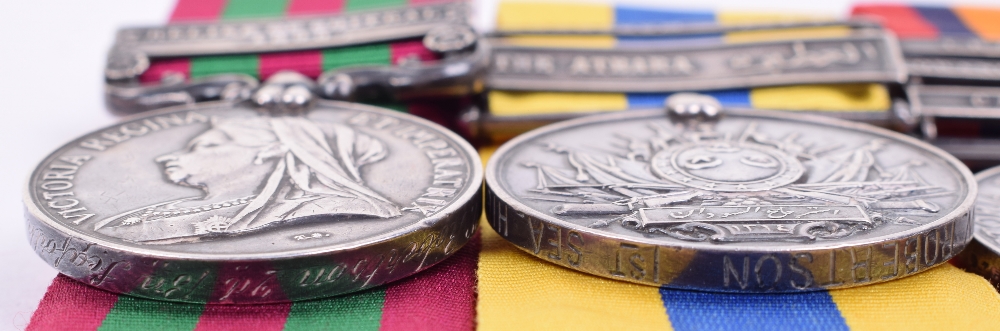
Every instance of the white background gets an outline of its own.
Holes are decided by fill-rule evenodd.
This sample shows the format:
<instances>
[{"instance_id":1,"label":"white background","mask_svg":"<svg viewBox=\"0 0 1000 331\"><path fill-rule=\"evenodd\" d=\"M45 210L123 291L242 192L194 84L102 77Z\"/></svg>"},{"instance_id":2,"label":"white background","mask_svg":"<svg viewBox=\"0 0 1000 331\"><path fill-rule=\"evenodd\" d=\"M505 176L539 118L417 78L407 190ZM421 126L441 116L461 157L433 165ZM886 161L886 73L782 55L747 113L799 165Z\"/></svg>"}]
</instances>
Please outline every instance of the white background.
<instances>
[{"instance_id":1,"label":"white background","mask_svg":"<svg viewBox=\"0 0 1000 331\"><path fill-rule=\"evenodd\" d=\"M128 25L156 25L164 23L172 8L174 0L101 0L25 1L5 0L0 5L0 127L0 330L23 330L56 272L40 260L28 246L23 222L22 191L29 172L48 153L68 141L93 130L113 123L116 119L105 111L102 98L102 65L116 28ZM843 0L770 1L724 0L674 1L639 0L624 0L617 3L677 9L774 11L846 17L852 1ZM478 26L485 29L491 26L497 0L479 0ZM1000 5L997 0L977 0L970 3Z\"/></svg>"}]
</instances>

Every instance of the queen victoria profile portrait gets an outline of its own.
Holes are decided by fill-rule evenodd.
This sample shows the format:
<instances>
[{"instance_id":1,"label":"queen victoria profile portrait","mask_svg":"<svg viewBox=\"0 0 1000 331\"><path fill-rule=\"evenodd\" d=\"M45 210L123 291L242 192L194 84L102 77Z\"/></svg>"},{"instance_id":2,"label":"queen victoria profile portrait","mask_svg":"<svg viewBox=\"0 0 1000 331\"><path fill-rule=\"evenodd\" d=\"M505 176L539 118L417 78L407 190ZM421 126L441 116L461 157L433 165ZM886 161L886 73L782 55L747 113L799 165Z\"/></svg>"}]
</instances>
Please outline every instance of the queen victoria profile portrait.
<instances>
[{"instance_id":1,"label":"queen victoria profile portrait","mask_svg":"<svg viewBox=\"0 0 1000 331\"><path fill-rule=\"evenodd\" d=\"M326 132L308 118L297 116L270 117L262 116L247 118L212 118L211 128L191 139L183 149L157 157L154 161L162 165L166 180L171 184L196 188L202 190L203 195L162 202L125 212L100 221L95 226L97 232L132 242L165 244L170 243L198 241L214 237L240 235L295 221L322 218L391 218L401 215L399 206L364 185L360 171L364 166L384 159L388 152L384 143L344 125L324 123Z\"/></svg>"}]
</instances>

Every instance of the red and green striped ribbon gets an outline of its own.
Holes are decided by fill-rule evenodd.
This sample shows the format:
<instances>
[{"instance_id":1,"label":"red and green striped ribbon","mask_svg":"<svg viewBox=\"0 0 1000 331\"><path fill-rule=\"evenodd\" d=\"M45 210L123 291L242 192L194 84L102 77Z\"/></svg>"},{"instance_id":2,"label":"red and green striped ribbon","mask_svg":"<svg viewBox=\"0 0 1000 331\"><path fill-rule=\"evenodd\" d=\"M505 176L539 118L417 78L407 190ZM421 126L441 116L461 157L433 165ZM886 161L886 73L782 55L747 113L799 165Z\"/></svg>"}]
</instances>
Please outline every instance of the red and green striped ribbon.
<instances>
[{"instance_id":1,"label":"red and green striped ribbon","mask_svg":"<svg viewBox=\"0 0 1000 331\"><path fill-rule=\"evenodd\" d=\"M127 330L195 330L199 331L232 330L254 331L261 330L380 330L384 331L405 330L471 330L475 328L476 270L480 248L480 240L477 234L469 243L450 258L415 276L378 288L332 298L281 304L243 305L185 304L144 299L102 291L60 275L53 282L33 316L27 330L99 330L104 331Z\"/></svg>"},{"instance_id":2,"label":"red and green striped ribbon","mask_svg":"<svg viewBox=\"0 0 1000 331\"><path fill-rule=\"evenodd\" d=\"M293 70L315 79L324 71L343 67L398 64L401 60L416 58L422 61L432 61L437 59L437 55L423 47L419 39L360 45L327 49L251 54L201 56L186 58L155 59L147 71L140 77L140 81L147 83L159 82L166 74L181 74L188 78L195 78L218 74L233 73L244 73L262 80L281 70ZM396 6L401 6L450 1L434 0L178 0L169 23L198 22L269 17L290 17L331 14ZM434 100L412 102L407 104L381 103L376 105L424 117L449 128L454 127L454 120L467 102L463 100Z\"/></svg>"},{"instance_id":3,"label":"red and green striped ribbon","mask_svg":"<svg viewBox=\"0 0 1000 331\"><path fill-rule=\"evenodd\" d=\"M189 78L195 78L224 73L242 73L265 79L279 70L294 70L314 78L324 71L341 67L365 65L393 65L402 59L415 57L425 61L436 59L434 54L422 46L419 40L407 40L389 43L361 45L329 49L252 54L202 56L187 58L161 59L153 62L150 67L139 79L144 82L158 82L166 73L180 73ZM231 0L227 1L213 0L204 1L180 0L170 20L171 24L181 22L244 19L267 17L289 17L348 12L390 6L403 6L409 3L405 0L379 0L375 1L353 0Z\"/></svg>"}]
</instances>

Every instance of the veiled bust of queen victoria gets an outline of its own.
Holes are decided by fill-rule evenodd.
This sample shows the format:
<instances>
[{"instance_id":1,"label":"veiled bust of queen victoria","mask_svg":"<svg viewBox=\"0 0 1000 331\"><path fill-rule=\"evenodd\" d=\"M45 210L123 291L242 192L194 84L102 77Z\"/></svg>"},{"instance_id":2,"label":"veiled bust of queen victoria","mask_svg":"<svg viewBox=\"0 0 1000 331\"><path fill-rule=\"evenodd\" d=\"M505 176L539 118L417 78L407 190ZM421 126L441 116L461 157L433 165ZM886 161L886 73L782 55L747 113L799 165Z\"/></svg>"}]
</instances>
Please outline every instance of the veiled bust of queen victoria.
<instances>
[{"instance_id":1,"label":"veiled bust of queen victoria","mask_svg":"<svg viewBox=\"0 0 1000 331\"><path fill-rule=\"evenodd\" d=\"M96 223L97 232L132 242L164 244L168 243L198 241L213 237L239 235L311 217L339 217L388 218L400 216L400 207L366 186L361 177L361 168L386 157L387 151L384 143L344 125L323 123L328 129L325 133L317 124L302 116L261 116L246 118L212 118L210 129L191 139L183 149L157 157L155 161L162 165L165 177L172 184L199 188L203 195L158 203L122 213Z\"/></svg>"}]
</instances>

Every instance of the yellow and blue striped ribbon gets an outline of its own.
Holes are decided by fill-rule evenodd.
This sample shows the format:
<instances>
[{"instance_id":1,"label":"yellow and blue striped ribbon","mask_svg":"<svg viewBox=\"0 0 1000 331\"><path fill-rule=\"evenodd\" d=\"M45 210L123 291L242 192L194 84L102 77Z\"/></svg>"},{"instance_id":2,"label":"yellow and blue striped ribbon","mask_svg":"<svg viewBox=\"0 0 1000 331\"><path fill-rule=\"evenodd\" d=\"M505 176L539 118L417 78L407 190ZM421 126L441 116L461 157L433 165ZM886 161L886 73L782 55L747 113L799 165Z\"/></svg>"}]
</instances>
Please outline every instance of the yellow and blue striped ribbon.
<instances>
[{"instance_id":1,"label":"yellow and blue striped ribbon","mask_svg":"<svg viewBox=\"0 0 1000 331\"><path fill-rule=\"evenodd\" d=\"M637 285L584 274L541 261L509 244L493 231L484 220L478 274L477 323L481 330L679 330L1000 330L1000 297L984 279L947 264L901 280L856 288L796 294L729 294L686 291ZM671 22L715 22L727 24L787 18L770 15L743 15L728 13L650 10L593 4L503 2L500 6L498 24L499 29L556 28L602 29L617 24ZM708 92L725 104L776 109L810 109L883 111L889 107L889 97L885 87L878 84L846 84L759 88ZM489 96L491 111L498 116L594 110L621 110L663 105L664 94L572 93L492 91ZM517 41L526 44L589 47L614 47L637 40L618 40L607 37L577 37L573 40L547 41L547 37L532 36ZM762 33L744 33L733 35L699 36L704 40L719 42L741 42L768 37ZM830 29L779 33L777 37L796 37L797 33L835 35L840 32ZM486 147L480 150L485 162L493 151Z\"/></svg>"},{"instance_id":2,"label":"yellow and blue striped ribbon","mask_svg":"<svg viewBox=\"0 0 1000 331\"><path fill-rule=\"evenodd\" d=\"M714 23L726 25L781 21L785 22L817 18L792 15L695 11L673 11L611 6L604 4L514 2L500 2L496 27L501 30L560 29L610 29L617 25L632 25L666 23ZM886 111L891 105L887 88L879 84L825 84L796 86L755 88L704 92L719 98L723 105L786 110L873 111ZM491 114L499 116L509 116L566 112L613 111L661 106L668 93L641 94L635 93L551 93L491 91L488 98ZM770 31L736 32L682 38L644 37L617 38L610 36L512 36L510 43L534 46L600 48L628 47L653 43L736 43L753 41L796 38L805 36L818 37L844 36L850 32L846 27L823 27Z\"/></svg>"}]
</instances>

